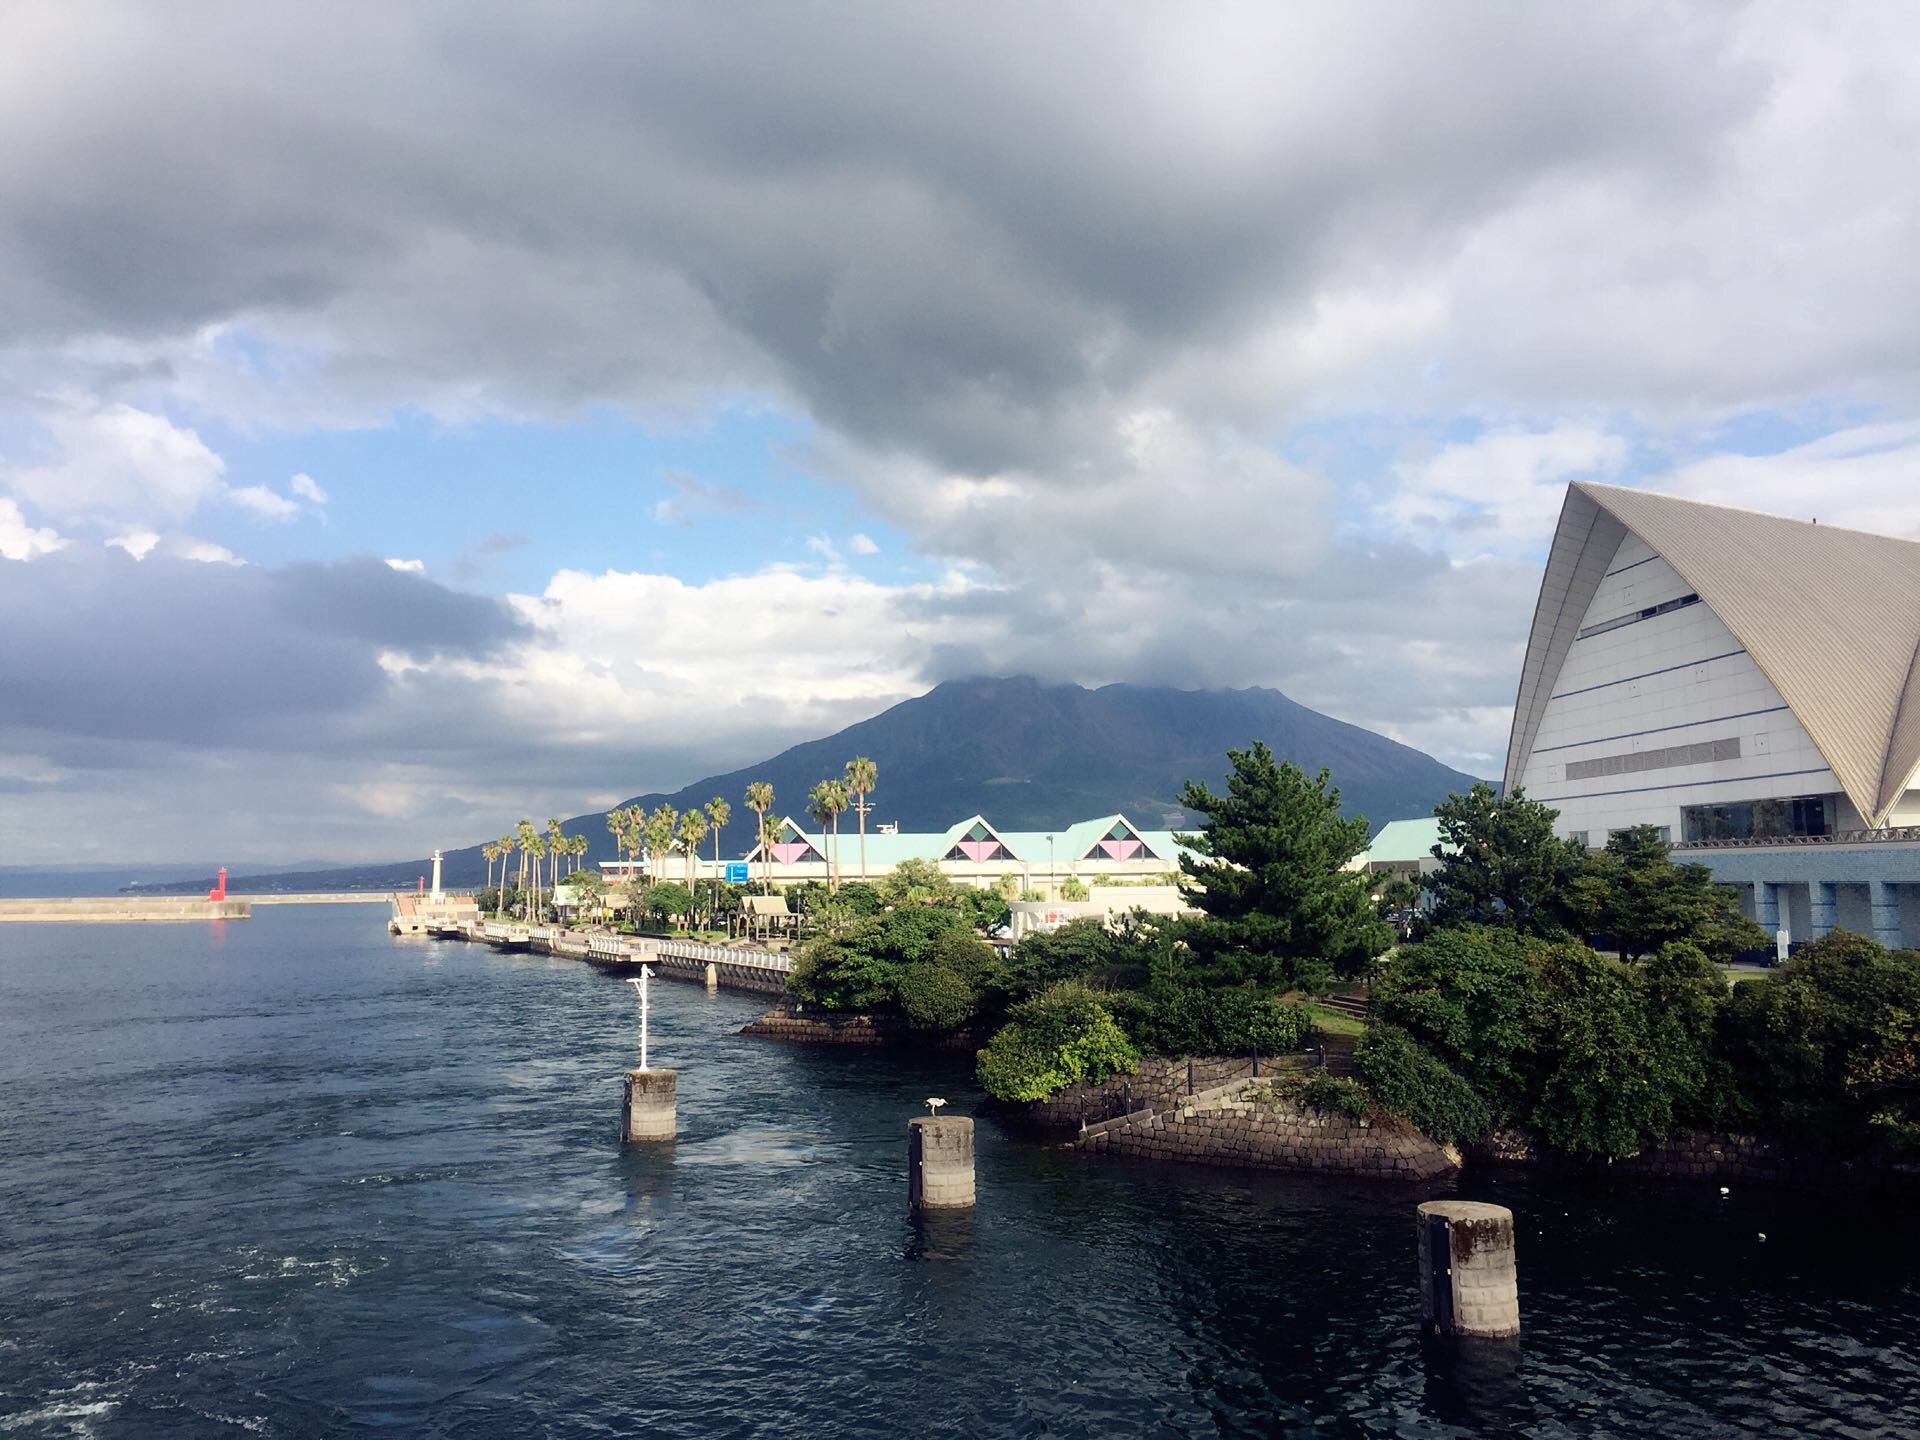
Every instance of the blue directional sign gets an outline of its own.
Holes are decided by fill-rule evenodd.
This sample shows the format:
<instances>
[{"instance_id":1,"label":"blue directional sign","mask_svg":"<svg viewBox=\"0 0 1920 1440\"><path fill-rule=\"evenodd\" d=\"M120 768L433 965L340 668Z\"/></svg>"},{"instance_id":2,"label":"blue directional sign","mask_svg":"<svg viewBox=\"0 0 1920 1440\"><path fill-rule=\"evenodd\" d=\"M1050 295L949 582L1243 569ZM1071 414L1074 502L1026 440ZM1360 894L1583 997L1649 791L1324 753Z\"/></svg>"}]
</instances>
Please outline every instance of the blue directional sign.
<instances>
[{"instance_id":1,"label":"blue directional sign","mask_svg":"<svg viewBox=\"0 0 1920 1440\"><path fill-rule=\"evenodd\" d=\"M742 884L749 883L749 867L746 861L727 862L725 869L725 878L727 884Z\"/></svg>"}]
</instances>

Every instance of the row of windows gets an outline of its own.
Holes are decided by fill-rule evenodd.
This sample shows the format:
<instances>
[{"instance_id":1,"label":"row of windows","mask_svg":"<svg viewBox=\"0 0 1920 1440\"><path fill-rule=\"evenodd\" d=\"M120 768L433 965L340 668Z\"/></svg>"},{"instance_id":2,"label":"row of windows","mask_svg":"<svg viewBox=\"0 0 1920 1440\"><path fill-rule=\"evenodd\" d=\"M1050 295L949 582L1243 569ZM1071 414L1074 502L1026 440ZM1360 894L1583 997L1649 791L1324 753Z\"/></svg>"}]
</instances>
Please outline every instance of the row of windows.
<instances>
[{"instance_id":1,"label":"row of windows","mask_svg":"<svg viewBox=\"0 0 1920 1440\"><path fill-rule=\"evenodd\" d=\"M1686 595L1582 628L1577 635L1576 639L1585 639L1619 629L1701 602L1698 593L1691 593Z\"/></svg>"},{"instance_id":2,"label":"row of windows","mask_svg":"<svg viewBox=\"0 0 1920 1440\"><path fill-rule=\"evenodd\" d=\"M1826 796L1814 795L1684 806L1681 810L1683 839L1688 842L1831 835L1834 831L1834 807Z\"/></svg>"}]
</instances>

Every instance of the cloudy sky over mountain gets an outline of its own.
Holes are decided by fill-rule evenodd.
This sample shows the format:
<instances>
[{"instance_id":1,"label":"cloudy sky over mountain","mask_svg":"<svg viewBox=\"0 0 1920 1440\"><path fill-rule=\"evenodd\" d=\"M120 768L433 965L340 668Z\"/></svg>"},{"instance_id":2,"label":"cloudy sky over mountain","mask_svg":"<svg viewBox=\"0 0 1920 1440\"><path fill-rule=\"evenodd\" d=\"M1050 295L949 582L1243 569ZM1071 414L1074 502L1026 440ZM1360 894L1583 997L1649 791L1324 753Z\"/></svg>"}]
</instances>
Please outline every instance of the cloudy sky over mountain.
<instances>
[{"instance_id":1,"label":"cloudy sky over mountain","mask_svg":"<svg viewBox=\"0 0 1920 1440\"><path fill-rule=\"evenodd\" d=\"M412 853L738 764L964 673L1268 686L1487 774L1496 768L1543 551L1567 480L1591 477L1920 537L1920 28L1910 6L1166 5L155 5L0 3L0 862L154 855L359 858Z\"/></svg>"}]
</instances>

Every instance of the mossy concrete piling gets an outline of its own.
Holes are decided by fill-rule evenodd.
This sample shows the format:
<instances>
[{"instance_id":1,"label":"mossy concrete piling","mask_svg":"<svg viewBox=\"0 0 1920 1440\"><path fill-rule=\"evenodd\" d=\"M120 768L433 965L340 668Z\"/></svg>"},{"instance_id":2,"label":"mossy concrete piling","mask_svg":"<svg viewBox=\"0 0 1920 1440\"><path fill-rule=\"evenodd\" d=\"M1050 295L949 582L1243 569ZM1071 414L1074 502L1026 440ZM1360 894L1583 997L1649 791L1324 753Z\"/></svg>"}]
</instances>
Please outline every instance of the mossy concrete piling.
<instances>
[{"instance_id":1,"label":"mossy concrete piling","mask_svg":"<svg viewBox=\"0 0 1920 1440\"><path fill-rule=\"evenodd\" d=\"M622 1144L675 1140L677 1123L677 1070L650 1068L626 1070L622 1112Z\"/></svg>"},{"instance_id":2,"label":"mossy concrete piling","mask_svg":"<svg viewBox=\"0 0 1920 1440\"><path fill-rule=\"evenodd\" d=\"M971 1208L975 1205L974 1122L970 1117L914 1116L909 1122L908 1153L908 1197L910 1211Z\"/></svg>"},{"instance_id":3,"label":"mossy concrete piling","mask_svg":"<svg viewBox=\"0 0 1920 1440\"><path fill-rule=\"evenodd\" d=\"M1513 1215L1506 1207L1476 1201L1442 1200L1422 1203L1417 1210L1417 1236L1423 1327L1430 1335L1508 1340L1520 1334Z\"/></svg>"}]
</instances>

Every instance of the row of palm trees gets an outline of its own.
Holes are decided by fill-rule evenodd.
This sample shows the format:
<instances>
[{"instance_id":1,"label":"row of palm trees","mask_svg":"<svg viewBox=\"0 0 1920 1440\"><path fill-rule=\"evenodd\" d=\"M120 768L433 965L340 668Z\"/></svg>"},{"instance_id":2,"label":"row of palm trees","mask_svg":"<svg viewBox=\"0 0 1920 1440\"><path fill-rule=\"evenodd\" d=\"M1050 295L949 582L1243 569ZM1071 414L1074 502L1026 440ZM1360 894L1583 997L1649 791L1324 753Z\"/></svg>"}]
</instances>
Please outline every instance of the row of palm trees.
<instances>
[{"instance_id":1,"label":"row of palm trees","mask_svg":"<svg viewBox=\"0 0 1920 1440\"><path fill-rule=\"evenodd\" d=\"M703 839L712 834L716 870L720 862L720 834L731 818L731 808L727 801L717 796L700 808L681 813L665 803L651 812L635 804L610 811L605 822L616 844L616 858L646 859L648 877L652 877L657 866L661 880L672 855L677 852L684 856L686 880L690 890L695 882L695 864Z\"/></svg>"},{"instance_id":2,"label":"row of palm trees","mask_svg":"<svg viewBox=\"0 0 1920 1440\"><path fill-rule=\"evenodd\" d=\"M513 831L480 847L488 866L487 880L490 887L494 884L494 863L500 864L496 917L504 918L508 858L518 853L520 860L515 888L532 897L527 914L539 914L539 897L543 889L555 889L564 875L577 871L590 848L586 835L565 835L560 819L550 818L544 833L537 830L530 819L522 818ZM543 862L547 873L544 887L542 873Z\"/></svg>"},{"instance_id":3,"label":"row of palm trees","mask_svg":"<svg viewBox=\"0 0 1920 1440\"><path fill-rule=\"evenodd\" d=\"M717 796L702 807L682 813L665 803L650 812L636 804L610 810L605 823L615 842L617 859L645 860L647 877L664 880L673 854L683 856L687 886L691 892L696 882L695 865L702 843L711 835L716 887L721 860L720 835L733 815L730 804ZM564 874L577 871L589 848L585 835L565 836L560 819L549 819L544 835L523 818L512 832L482 846L491 887L495 862L500 863L500 905L504 909L508 858L519 854L518 888L525 894L531 865L533 903L527 913L538 913L542 861L547 862L549 888L556 888ZM846 763L843 776L820 781L809 791L808 811L830 835L829 886L836 889L839 882L839 816L850 809L858 815L860 877L866 878L866 816L872 808L867 799L878 783L877 763L862 755ZM771 815L775 795L770 781L750 782L743 801L755 815L764 890L772 893L773 846L780 842L779 823Z\"/></svg>"}]
</instances>

